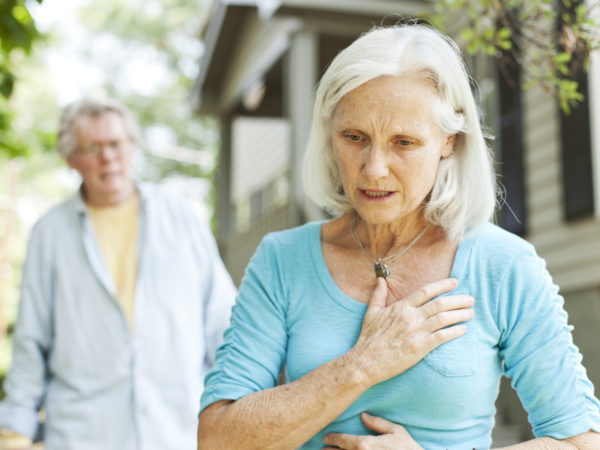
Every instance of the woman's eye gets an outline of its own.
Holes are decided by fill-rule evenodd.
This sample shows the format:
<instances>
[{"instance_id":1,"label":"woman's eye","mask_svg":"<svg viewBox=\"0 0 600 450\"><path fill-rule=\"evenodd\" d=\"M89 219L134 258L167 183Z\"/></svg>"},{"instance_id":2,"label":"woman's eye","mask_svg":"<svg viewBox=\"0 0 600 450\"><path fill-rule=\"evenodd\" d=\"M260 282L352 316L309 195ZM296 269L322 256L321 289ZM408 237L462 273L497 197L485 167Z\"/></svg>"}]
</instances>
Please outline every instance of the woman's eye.
<instances>
[{"instance_id":1,"label":"woman's eye","mask_svg":"<svg viewBox=\"0 0 600 450\"><path fill-rule=\"evenodd\" d=\"M349 133L344 133L344 137L352 142L360 142L361 140L361 136L357 134Z\"/></svg>"}]
</instances>

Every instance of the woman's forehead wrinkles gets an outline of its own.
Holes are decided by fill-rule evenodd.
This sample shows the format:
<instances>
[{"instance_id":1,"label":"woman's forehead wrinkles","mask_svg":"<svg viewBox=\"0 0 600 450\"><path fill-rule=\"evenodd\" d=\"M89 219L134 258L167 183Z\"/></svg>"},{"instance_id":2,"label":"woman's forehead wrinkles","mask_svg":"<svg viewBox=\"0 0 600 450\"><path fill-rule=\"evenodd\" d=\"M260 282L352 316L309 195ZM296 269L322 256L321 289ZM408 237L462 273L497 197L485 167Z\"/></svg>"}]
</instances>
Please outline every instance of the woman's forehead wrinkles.
<instances>
[{"instance_id":1,"label":"woman's forehead wrinkles","mask_svg":"<svg viewBox=\"0 0 600 450\"><path fill-rule=\"evenodd\" d=\"M394 114L374 108L365 113L366 111L349 108L347 113L341 111L336 116L335 124L337 129L350 129L364 132L376 130L387 134L402 135L406 134L415 135L421 135L427 133L430 129L429 123L431 119L429 114L420 114L415 111L413 114L398 113Z\"/></svg>"}]
</instances>

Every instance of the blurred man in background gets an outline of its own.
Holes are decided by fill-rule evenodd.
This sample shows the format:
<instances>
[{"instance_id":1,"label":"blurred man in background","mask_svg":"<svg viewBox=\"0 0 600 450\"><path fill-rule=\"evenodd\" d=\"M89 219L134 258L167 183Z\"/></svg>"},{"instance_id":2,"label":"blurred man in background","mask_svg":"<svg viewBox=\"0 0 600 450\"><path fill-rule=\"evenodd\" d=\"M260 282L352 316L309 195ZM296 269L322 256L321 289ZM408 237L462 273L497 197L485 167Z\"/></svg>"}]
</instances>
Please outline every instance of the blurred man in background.
<instances>
[{"instance_id":1,"label":"blurred man in background","mask_svg":"<svg viewBox=\"0 0 600 450\"><path fill-rule=\"evenodd\" d=\"M84 100L67 106L62 114L57 147L69 165L80 173L83 182L78 193L43 216L33 228L24 267L19 312L15 328L12 366L3 385L7 396L0 405L0 448L27 448L38 427L38 410L45 410L44 443L46 450L100 450L195 449L196 424L203 379L226 327L236 292L220 258L212 234L196 217L189 206L152 185L134 182L131 172L132 158L139 137L138 127L127 108L113 100Z\"/></svg>"}]
</instances>

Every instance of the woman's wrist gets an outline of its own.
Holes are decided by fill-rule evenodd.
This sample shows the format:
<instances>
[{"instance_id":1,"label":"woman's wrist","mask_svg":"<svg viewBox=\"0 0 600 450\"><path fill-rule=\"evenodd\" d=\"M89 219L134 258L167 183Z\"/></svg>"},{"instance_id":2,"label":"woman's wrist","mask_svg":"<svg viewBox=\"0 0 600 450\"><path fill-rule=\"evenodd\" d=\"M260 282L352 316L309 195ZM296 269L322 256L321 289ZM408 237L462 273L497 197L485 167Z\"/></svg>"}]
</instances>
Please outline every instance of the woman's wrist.
<instances>
[{"instance_id":1,"label":"woman's wrist","mask_svg":"<svg viewBox=\"0 0 600 450\"><path fill-rule=\"evenodd\" d=\"M340 361L344 368L346 373L346 378L350 384L362 389L366 390L379 382L374 379L372 372L372 364L369 363L368 358L366 358L354 347L340 357Z\"/></svg>"}]
</instances>

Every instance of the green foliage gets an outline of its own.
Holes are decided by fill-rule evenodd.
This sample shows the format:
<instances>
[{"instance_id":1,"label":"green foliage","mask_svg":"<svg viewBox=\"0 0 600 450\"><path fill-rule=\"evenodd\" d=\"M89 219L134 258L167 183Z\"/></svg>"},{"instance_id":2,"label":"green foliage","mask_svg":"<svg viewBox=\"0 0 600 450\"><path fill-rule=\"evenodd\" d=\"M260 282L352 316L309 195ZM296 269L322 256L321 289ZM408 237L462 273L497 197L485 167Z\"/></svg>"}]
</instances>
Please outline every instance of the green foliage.
<instances>
[{"instance_id":1,"label":"green foliage","mask_svg":"<svg viewBox=\"0 0 600 450\"><path fill-rule=\"evenodd\" d=\"M580 102L584 99L583 95L578 91L578 83L573 80L562 78L557 78L557 93L560 105L565 114L569 114L571 112L571 108L576 106Z\"/></svg>"},{"instance_id":2,"label":"green foliage","mask_svg":"<svg viewBox=\"0 0 600 450\"><path fill-rule=\"evenodd\" d=\"M189 107L189 94L197 69L197 61L201 48L197 35L203 3L195 0L105 0L101 2L91 2L79 11L79 18L90 34L90 41L97 40L104 42L103 54L92 46L88 46L89 52L84 58L100 62L105 72L112 75L103 82L102 90L108 94L122 100L133 110L139 120L146 145L143 149L144 163L143 178L156 181L175 175L212 179L218 148L218 138L216 124L209 119L194 116ZM153 94L149 94L135 86L127 85L129 61L135 61L148 65L150 71L165 75L158 80ZM200 165L157 156L154 151L170 145L192 149L208 154L208 164ZM170 142L158 143L153 141L152 131L158 127L172 137ZM207 199L214 208L214 195Z\"/></svg>"},{"instance_id":3,"label":"green foliage","mask_svg":"<svg viewBox=\"0 0 600 450\"><path fill-rule=\"evenodd\" d=\"M102 84L83 83L78 88L88 89L88 95L106 94L118 98L130 106L139 119L145 138L151 136L147 131L159 127L168 130L169 140L158 143L151 139L144 139L149 144L141 150L146 163L139 175L145 179L158 180L175 175L211 178L218 149L218 140L215 124L207 119L193 116L188 106L189 96L201 49L197 35L203 3L194 0L104 0L84 3L76 12L83 27L85 45L69 45L69 54L78 59L83 67L96 78L98 73ZM65 40L61 29L48 30L43 37L37 29L24 0L0 0L0 90L11 96L0 96L0 161L18 157L29 159L39 153L53 153L59 112L56 88L43 60L43 51L50 48L60 49ZM208 155L202 165L159 157L152 154L156 148L163 149L172 145L201 151ZM10 70L2 71L7 66Z\"/></svg>"},{"instance_id":4,"label":"green foliage","mask_svg":"<svg viewBox=\"0 0 600 450\"><path fill-rule=\"evenodd\" d=\"M16 119L17 115L13 106L7 99L0 98L0 160L18 157L29 159L35 154L41 152L47 152L54 148L56 138L55 132L33 127L29 128L25 134L21 132Z\"/></svg>"},{"instance_id":5,"label":"green foliage","mask_svg":"<svg viewBox=\"0 0 600 450\"><path fill-rule=\"evenodd\" d=\"M23 51L30 52L33 42L41 37L37 30L26 6L24 0L3 0L0 5L0 95L6 98L10 96L14 87L15 77L13 73L13 65L12 60L13 52Z\"/></svg>"},{"instance_id":6,"label":"green foliage","mask_svg":"<svg viewBox=\"0 0 600 450\"><path fill-rule=\"evenodd\" d=\"M39 153L53 153L55 143L58 111L57 100L52 77L41 59L37 44L29 56L20 61L16 70L18 80L9 100L0 96L0 159L20 157L30 160L33 156Z\"/></svg>"},{"instance_id":7,"label":"green foliage","mask_svg":"<svg viewBox=\"0 0 600 450\"><path fill-rule=\"evenodd\" d=\"M15 114L9 101L15 89L17 82L16 68L31 52L35 42L42 40L43 36L38 31L27 7L25 0L1 0L0 5L0 157L28 156L33 150L28 144L29 139L15 132L13 124L15 119ZM35 136L35 139L46 140L45 136ZM43 0L37 0L39 4Z\"/></svg>"},{"instance_id":8,"label":"green foliage","mask_svg":"<svg viewBox=\"0 0 600 450\"><path fill-rule=\"evenodd\" d=\"M537 85L556 94L562 109L567 113L583 99L575 79L578 72L588 68L590 51L600 48L600 24L592 19L594 9L600 9L600 2L587 2L572 0L440 0L433 3L435 11L433 23L441 29L448 29L447 19L454 13L460 13L461 17L466 20L459 35L468 53L472 54L481 53L496 57L500 60L501 65L511 61L517 61L526 75L525 88ZM556 27L560 20L560 27Z\"/></svg>"}]
</instances>

